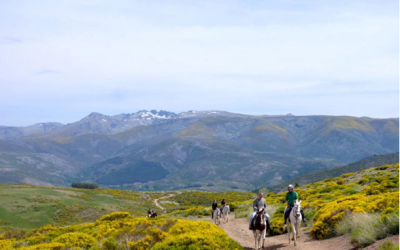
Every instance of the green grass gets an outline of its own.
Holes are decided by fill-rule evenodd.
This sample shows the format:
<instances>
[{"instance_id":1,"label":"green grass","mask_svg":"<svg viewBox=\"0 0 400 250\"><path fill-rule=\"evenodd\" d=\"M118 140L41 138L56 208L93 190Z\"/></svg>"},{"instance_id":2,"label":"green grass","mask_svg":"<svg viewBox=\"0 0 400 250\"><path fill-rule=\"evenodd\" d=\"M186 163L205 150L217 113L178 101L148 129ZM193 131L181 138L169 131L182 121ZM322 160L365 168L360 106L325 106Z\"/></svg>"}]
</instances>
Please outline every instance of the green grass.
<instances>
[{"instance_id":1,"label":"green grass","mask_svg":"<svg viewBox=\"0 0 400 250\"><path fill-rule=\"evenodd\" d=\"M49 224L58 224L62 225L77 222L93 221L108 213L116 211L127 211L134 215L145 215L151 201L149 197L145 202L141 200L127 197L123 198L118 196L115 192L129 195L130 191L98 190L92 191L77 189L34 187L8 186L3 186L0 190L0 218L3 226L8 226L23 229L31 229L43 226ZM110 194L99 193L97 192L107 192ZM146 199L145 195L142 199Z\"/></svg>"}]
</instances>

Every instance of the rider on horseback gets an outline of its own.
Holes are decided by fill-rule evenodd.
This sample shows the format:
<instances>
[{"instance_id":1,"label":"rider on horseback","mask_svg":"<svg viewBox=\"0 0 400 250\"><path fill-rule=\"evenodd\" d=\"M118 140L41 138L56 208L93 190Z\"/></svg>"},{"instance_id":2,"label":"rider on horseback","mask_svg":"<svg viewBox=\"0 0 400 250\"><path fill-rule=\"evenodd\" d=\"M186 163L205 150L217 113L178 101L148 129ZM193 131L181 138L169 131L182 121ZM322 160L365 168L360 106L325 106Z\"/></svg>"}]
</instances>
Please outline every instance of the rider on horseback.
<instances>
[{"instance_id":1,"label":"rider on horseback","mask_svg":"<svg viewBox=\"0 0 400 250\"><path fill-rule=\"evenodd\" d=\"M253 202L253 208L254 210L252 214L251 213L249 229L252 230L254 230L253 225L253 221L256 214L259 209L264 209L264 212L266 208L266 202L264 198L263 199L263 194L264 193L260 192L258 198L256 198ZM267 230L270 231L271 231L270 224L270 216L265 212L266 217Z\"/></svg>"},{"instance_id":2,"label":"rider on horseback","mask_svg":"<svg viewBox=\"0 0 400 250\"><path fill-rule=\"evenodd\" d=\"M212 211L211 216L213 220L214 211L218 208L217 207L218 205L215 199L214 198L214 202L212 204Z\"/></svg>"},{"instance_id":3,"label":"rider on horseback","mask_svg":"<svg viewBox=\"0 0 400 250\"><path fill-rule=\"evenodd\" d=\"M286 195L287 208L286 209L284 215L284 220L286 224L286 221L289 217L289 215L293 207L295 202L299 200L299 197L296 191L294 191L294 187L291 183L288 187L288 192ZM304 224L305 222L306 224L306 220L305 218L303 209L301 209L300 212L302 216Z\"/></svg>"},{"instance_id":4,"label":"rider on horseback","mask_svg":"<svg viewBox=\"0 0 400 250\"><path fill-rule=\"evenodd\" d=\"M225 208L226 203L225 199L222 199L221 204L220 210L222 214L223 211L224 206Z\"/></svg>"}]
</instances>

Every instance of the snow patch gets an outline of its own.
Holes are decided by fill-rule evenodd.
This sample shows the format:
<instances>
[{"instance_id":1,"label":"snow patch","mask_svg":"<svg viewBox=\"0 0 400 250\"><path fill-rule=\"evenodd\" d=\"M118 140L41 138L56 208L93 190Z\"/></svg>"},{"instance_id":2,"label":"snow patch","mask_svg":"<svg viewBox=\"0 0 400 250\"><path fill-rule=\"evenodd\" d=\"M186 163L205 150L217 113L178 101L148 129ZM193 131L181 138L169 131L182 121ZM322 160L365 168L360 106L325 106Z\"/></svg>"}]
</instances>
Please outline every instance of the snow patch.
<instances>
[{"instance_id":1,"label":"snow patch","mask_svg":"<svg viewBox=\"0 0 400 250\"><path fill-rule=\"evenodd\" d=\"M168 117L165 115L160 116L158 113L154 114L150 112L145 112L141 114L140 113L140 117L145 118L148 120L153 119L170 119L170 117Z\"/></svg>"}]
</instances>

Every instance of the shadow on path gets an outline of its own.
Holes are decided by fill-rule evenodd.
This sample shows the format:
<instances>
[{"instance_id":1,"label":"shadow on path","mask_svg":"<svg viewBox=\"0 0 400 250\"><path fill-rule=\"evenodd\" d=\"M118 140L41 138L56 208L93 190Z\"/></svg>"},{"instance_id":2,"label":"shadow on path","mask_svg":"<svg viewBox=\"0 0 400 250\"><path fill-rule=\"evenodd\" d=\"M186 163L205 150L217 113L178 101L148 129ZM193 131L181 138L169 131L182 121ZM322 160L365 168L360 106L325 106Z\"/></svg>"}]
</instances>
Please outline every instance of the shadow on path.
<instances>
[{"instance_id":1,"label":"shadow on path","mask_svg":"<svg viewBox=\"0 0 400 250\"><path fill-rule=\"evenodd\" d=\"M287 244L275 244L277 245L268 246L261 249L264 250L271 250L282 249L282 248L287 246ZM254 248L246 247L243 248L246 250L254 250Z\"/></svg>"}]
</instances>

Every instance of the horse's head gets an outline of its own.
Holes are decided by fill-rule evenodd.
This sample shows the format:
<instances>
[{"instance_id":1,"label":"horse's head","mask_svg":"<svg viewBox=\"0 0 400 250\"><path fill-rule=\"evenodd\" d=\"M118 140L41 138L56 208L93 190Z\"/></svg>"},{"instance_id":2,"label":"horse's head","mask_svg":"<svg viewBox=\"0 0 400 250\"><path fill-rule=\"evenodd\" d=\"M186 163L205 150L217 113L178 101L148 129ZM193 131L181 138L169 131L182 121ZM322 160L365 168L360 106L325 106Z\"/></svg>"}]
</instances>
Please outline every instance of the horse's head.
<instances>
[{"instance_id":1,"label":"horse's head","mask_svg":"<svg viewBox=\"0 0 400 250\"><path fill-rule=\"evenodd\" d=\"M261 225L262 224L263 224L265 220L265 215L264 208L261 208L263 209L259 209L257 212L257 216L256 214L257 220L259 220Z\"/></svg>"},{"instance_id":2,"label":"horse's head","mask_svg":"<svg viewBox=\"0 0 400 250\"><path fill-rule=\"evenodd\" d=\"M299 202L295 202L293 209L293 214L294 214L296 218L300 216L301 204L300 206L301 201Z\"/></svg>"},{"instance_id":3,"label":"horse's head","mask_svg":"<svg viewBox=\"0 0 400 250\"><path fill-rule=\"evenodd\" d=\"M265 216L264 208L258 210L256 216L255 215L255 220L254 224L256 229L263 230L264 230L266 221Z\"/></svg>"}]
</instances>

